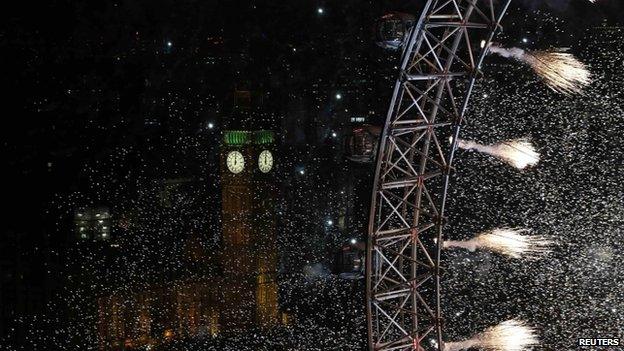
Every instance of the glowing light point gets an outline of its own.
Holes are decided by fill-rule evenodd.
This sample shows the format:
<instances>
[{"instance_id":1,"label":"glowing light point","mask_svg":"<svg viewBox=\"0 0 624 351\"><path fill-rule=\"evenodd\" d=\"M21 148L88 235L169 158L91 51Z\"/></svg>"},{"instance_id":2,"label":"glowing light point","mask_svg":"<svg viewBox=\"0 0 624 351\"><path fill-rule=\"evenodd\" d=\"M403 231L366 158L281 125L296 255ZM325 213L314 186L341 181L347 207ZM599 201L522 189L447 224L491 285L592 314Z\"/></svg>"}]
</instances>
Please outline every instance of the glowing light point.
<instances>
[{"instance_id":1,"label":"glowing light point","mask_svg":"<svg viewBox=\"0 0 624 351\"><path fill-rule=\"evenodd\" d=\"M209 129L213 129L214 128L214 124L212 123L208 123L208 127Z\"/></svg>"},{"instance_id":2,"label":"glowing light point","mask_svg":"<svg viewBox=\"0 0 624 351\"><path fill-rule=\"evenodd\" d=\"M342 95L339 93L338 92L335 96L336 99L338 100L342 99Z\"/></svg>"},{"instance_id":3,"label":"glowing light point","mask_svg":"<svg viewBox=\"0 0 624 351\"><path fill-rule=\"evenodd\" d=\"M331 136L332 134L332 137L336 138L337 137L337 133L336 132L332 132Z\"/></svg>"},{"instance_id":4,"label":"glowing light point","mask_svg":"<svg viewBox=\"0 0 624 351\"><path fill-rule=\"evenodd\" d=\"M168 41L167 44L168 47L172 47L172 45L173 45L171 41Z\"/></svg>"},{"instance_id":5,"label":"glowing light point","mask_svg":"<svg viewBox=\"0 0 624 351\"><path fill-rule=\"evenodd\" d=\"M324 9L319 7L318 9L317 7L317 12L318 14L322 14L324 13Z\"/></svg>"},{"instance_id":6,"label":"glowing light point","mask_svg":"<svg viewBox=\"0 0 624 351\"><path fill-rule=\"evenodd\" d=\"M329 225L329 226L333 225L333 220L329 219L331 220L327 220L327 225Z\"/></svg>"},{"instance_id":7,"label":"glowing light point","mask_svg":"<svg viewBox=\"0 0 624 351\"><path fill-rule=\"evenodd\" d=\"M522 42L524 43L528 43L528 38L522 38Z\"/></svg>"},{"instance_id":8,"label":"glowing light point","mask_svg":"<svg viewBox=\"0 0 624 351\"><path fill-rule=\"evenodd\" d=\"M355 245L357 242L358 241L354 238L353 238L350 240L351 244Z\"/></svg>"}]
</instances>

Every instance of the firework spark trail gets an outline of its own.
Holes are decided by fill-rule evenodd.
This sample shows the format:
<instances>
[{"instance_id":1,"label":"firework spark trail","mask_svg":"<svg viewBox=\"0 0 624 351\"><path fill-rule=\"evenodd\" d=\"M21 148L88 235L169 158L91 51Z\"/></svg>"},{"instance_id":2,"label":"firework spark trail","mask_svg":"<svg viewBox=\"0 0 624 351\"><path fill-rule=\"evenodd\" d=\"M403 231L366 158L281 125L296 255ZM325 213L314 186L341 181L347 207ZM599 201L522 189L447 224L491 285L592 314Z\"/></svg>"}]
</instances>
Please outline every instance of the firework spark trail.
<instances>
[{"instance_id":1,"label":"firework spark trail","mask_svg":"<svg viewBox=\"0 0 624 351\"><path fill-rule=\"evenodd\" d=\"M529 65L544 81L551 89L562 94L569 95L582 92L583 88L591 83L591 74L584 63L582 63L564 49L529 52L519 48L504 48L493 44L490 48L490 52L495 53L503 57L512 58Z\"/></svg>"},{"instance_id":2,"label":"firework spark trail","mask_svg":"<svg viewBox=\"0 0 624 351\"><path fill-rule=\"evenodd\" d=\"M539 154L528 140L524 139L520 139L502 142L498 144L490 145L485 145L479 144L473 141L460 140L458 142L458 147L467 150L474 150L494 156L519 169L523 169L527 167L536 165L539 161Z\"/></svg>"},{"instance_id":3,"label":"firework spark trail","mask_svg":"<svg viewBox=\"0 0 624 351\"><path fill-rule=\"evenodd\" d=\"M443 351L456 351L465 350L473 347L477 347L479 344L479 340L475 338L474 339L470 339L462 341L456 342L448 342L444 343Z\"/></svg>"},{"instance_id":4,"label":"firework spark trail","mask_svg":"<svg viewBox=\"0 0 624 351\"><path fill-rule=\"evenodd\" d=\"M473 347L477 347L481 349L493 351L523 351L531 349L534 346L538 345L539 341L535 329L528 326L525 322L513 319L500 323L499 325L489 328L470 339L457 342L448 342L444 344L443 351L455 351L464 350Z\"/></svg>"},{"instance_id":5,"label":"firework spark trail","mask_svg":"<svg viewBox=\"0 0 624 351\"><path fill-rule=\"evenodd\" d=\"M482 233L469 240L463 241L457 241L449 240L443 242L443 248L463 248L473 252L478 248L485 249L515 258L537 259L551 251L550 246L554 243L545 237L537 235L528 235L529 230L523 229L499 228L486 232Z\"/></svg>"}]
</instances>

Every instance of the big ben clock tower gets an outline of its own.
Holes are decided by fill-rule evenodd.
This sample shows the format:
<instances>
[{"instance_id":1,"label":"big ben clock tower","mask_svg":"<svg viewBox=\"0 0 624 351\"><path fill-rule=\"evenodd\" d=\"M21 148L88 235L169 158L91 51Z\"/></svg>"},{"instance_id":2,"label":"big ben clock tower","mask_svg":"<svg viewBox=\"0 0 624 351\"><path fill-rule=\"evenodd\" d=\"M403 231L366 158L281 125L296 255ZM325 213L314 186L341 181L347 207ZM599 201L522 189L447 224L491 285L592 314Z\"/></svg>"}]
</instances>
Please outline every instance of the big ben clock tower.
<instances>
[{"instance_id":1,"label":"big ben clock tower","mask_svg":"<svg viewBox=\"0 0 624 351\"><path fill-rule=\"evenodd\" d=\"M221 260L225 285L223 300L225 305L222 313L224 326L228 329L246 328L254 326L267 327L274 325L278 322L277 290L276 275L277 266L275 212L276 189L274 173L275 153L273 132L266 130L226 130L223 136L221 160L222 210L222 253Z\"/></svg>"}]
</instances>

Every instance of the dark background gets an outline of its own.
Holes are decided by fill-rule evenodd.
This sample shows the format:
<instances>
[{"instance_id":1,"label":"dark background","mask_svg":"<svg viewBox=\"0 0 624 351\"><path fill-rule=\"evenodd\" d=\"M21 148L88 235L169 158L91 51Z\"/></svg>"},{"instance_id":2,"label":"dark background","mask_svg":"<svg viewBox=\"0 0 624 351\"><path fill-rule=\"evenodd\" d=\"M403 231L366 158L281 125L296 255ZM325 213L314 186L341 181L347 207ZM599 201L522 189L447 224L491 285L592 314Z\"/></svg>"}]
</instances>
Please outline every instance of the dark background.
<instances>
[{"instance_id":1,"label":"dark background","mask_svg":"<svg viewBox=\"0 0 624 351\"><path fill-rule=\"evenodd\" d=\"M347 1L198 1L26 2L6 4L0 26L3 120L1 153L4 173L1 247L0 346L7 349L44 350L94 348L93 321L89 309L71 309L92 294L177 274L200 275L202 270L182 267L172 254L181 251L173 239L181 232L203 231L207 247L218 243L219 225L218 145L221 130L228 126L229 95L236 88L264 91L273 117L262 122L278 133L282 218L280 224L281 299L299 316L299 325L261 338L244 334L219 346L195 345L190 349L242 349L272 349L272 342L309 350L360 349L365 345L362 282L341 280L331 273L333 251L350 238L362 238L373 165L353 165L344 158L344 142L353 116L366 115L370 123L379 125L387 109L398 56L376 46L373 29L376 18L392 10L418 13L420 1ZM507 318L523 317L541 330L545 350L573 349L577 337L622 337L624 329L622 234L624 188L621 183L623 109L623 2L615 0L600 0L594 5L582 0L540 1L514 1L503 24L506 30L499 38L505 45L536 49L567 47L590 67L595 80L584 96L563 97L548 90L525 66L496 58L488 59L471 105L465 137L484 142L530 136L543 156L537 168L520 173L482 155L460 153L451 195L449 236L462 238L493 226L524 226L557 239L557 251L538 262L511 261L492 254L453 252L446 258L452 268L444 280L448 339L464 337ZM128 249L112 253L76 244L70 231L73 212L80 206L105 203L134 217L138 235ZM155 180L188 176L202 178L204 183L174 210L153 209ZM348 224L340 228L325 225L349 207Z\"/></svg>"}]
</instances>

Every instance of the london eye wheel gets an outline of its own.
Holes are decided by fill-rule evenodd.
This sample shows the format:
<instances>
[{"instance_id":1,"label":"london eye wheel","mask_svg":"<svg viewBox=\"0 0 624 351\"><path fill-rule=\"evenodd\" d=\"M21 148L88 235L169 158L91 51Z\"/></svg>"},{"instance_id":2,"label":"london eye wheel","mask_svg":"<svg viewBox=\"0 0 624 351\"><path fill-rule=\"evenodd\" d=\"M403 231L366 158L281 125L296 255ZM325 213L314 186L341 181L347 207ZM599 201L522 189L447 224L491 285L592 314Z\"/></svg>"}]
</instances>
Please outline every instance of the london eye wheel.
<instances>
[{"instance_id":1,"label":"london eye wheel","mask_svg":"<svg viewBox=\"0 0 624 351\"><path fill-rule=\"evenodd\" d=\"M511 0L426 0L420 16L406 32L399 72L379 145L368 229L366 270L368 342L370 351L393 350L442 350L444 320L442 315L440 278L444 268L440 260L445 221L445 203L458 137L466 112L475 81L481 75L480 66Z\"/></svg>"}]
</instances>

